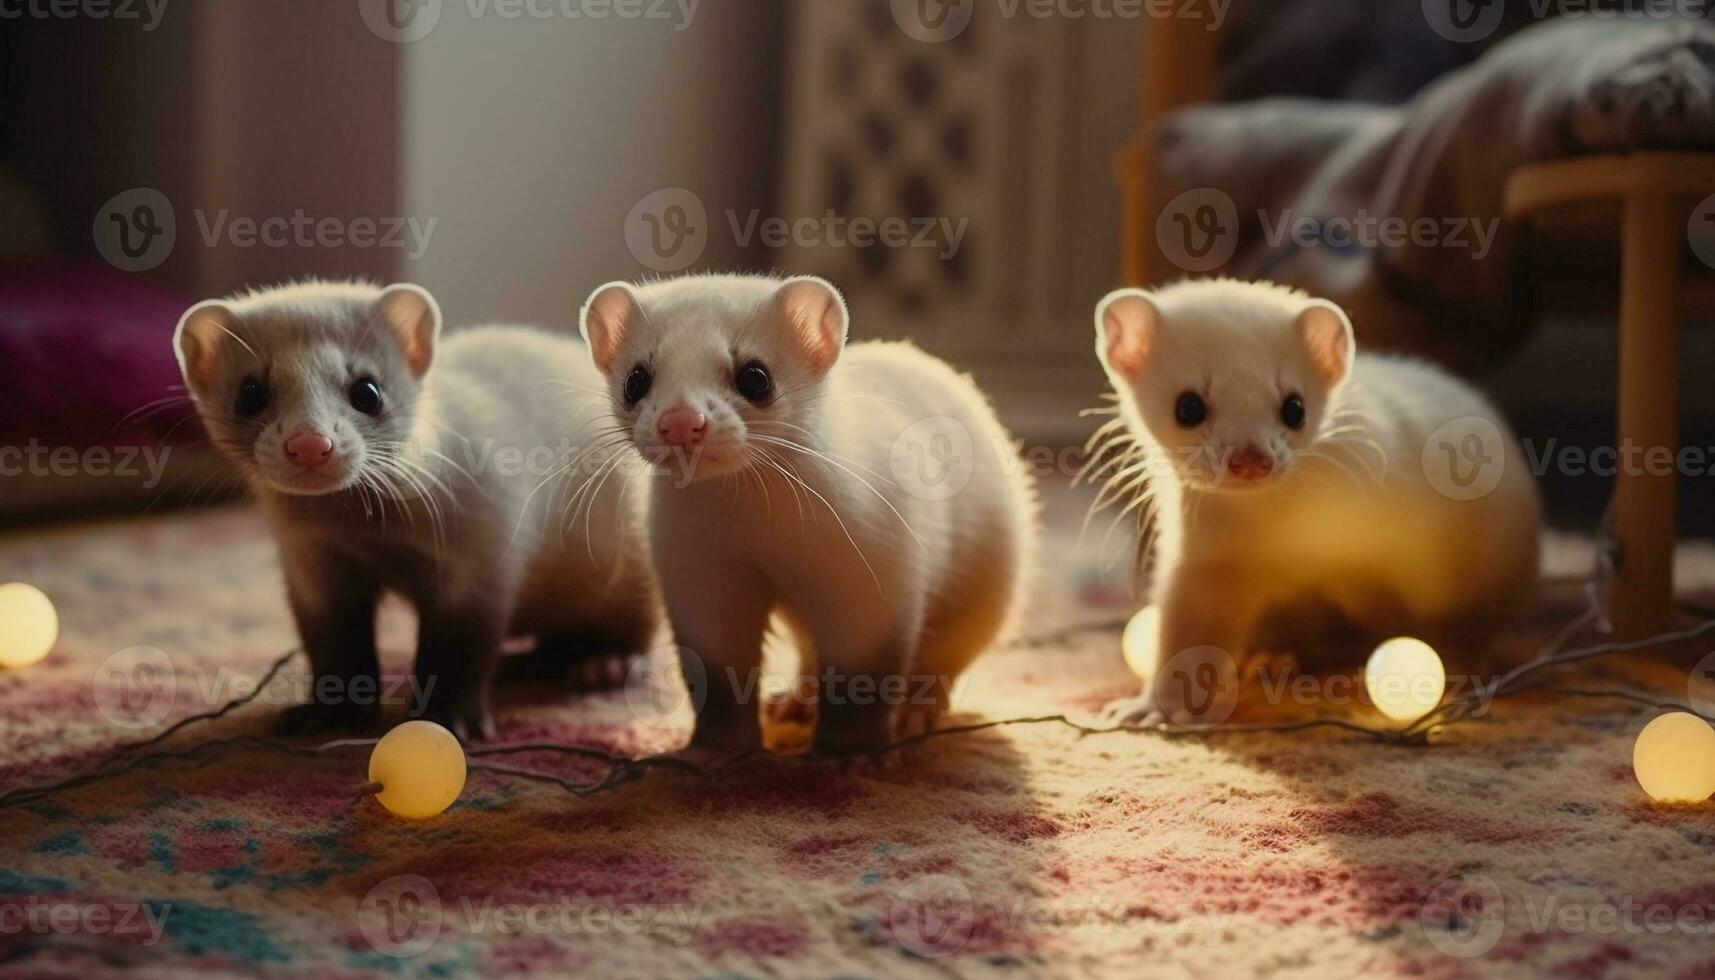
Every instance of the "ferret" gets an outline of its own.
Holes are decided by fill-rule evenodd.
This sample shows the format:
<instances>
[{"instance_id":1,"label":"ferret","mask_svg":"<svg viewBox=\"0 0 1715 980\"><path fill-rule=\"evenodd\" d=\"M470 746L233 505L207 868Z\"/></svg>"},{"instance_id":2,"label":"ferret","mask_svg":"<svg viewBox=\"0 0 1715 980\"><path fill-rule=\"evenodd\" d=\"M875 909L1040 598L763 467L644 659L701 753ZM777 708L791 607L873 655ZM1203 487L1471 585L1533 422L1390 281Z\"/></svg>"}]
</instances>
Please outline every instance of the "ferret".
<instances>
[{"instance_id":1,"label":"ferret","mask_svg":"<svg viewBox=\"0 0 1715 980\"><path fill-rule=\"evenodd\" d=\"M1033 558L1034 490L1011 439L973 380L906 342L847 343L848 309L836 287L821 279L707 275L634 285L610 282L593 292L580 314L590 356L607 381L614 411L635 447L675 475L650 483L648 538L668 619L687 669L706 676L687 754L716 756L758 748L760 724L752 692L766 633L776 617L797 645L803 670L820 670L812 750L833 754L860 752L934 729L967 665L1005 633L1016 613Z\"/></svg>"},{"instance_id":2,"label":"ferret","mask_svg":"<svg viewBox=\"0 0 1715 980\"><path fill-rule=\"evenodd\" d=\"M646 649L660 619L642 545L641 517L623 496L645 473L599 456L608 423L601 383L579 341L524 327L484 326L442 335L441 313L434 297L418 286L309 281L200 303L182 316L174 342L184 379L213 444L233 461L259 500L279 546L288 600L316 679L317 700L288 710L276 728L286 734L361 730L378 720L375 614L383 589L406 596L419 614L413 713L440 722L463 739L493 734L489 695L504 640L511 634L537 637L533 669L574 673Z\"/></svg>"},{"instance_id":3,"label":"ferret","mask_svg":"<svg viewBox=\"0 0 1715 980\"><path fill-rule=\"evenodd\" d=\"M1280 285L1222 280L1184 281L1152 293L1130 288L1109 294L1095 310L1096 351L1118 397L1119 417L1131 445L1107 466L1123 482L1153 496L1156 556L1152 601L1160 613L1154 676L1141 696L1110 705L1110 720L1195 723L1217 700L1185 678L1236 680L1237 664L1257 655L1288 653L1310 667L1331 632L1360 645L1398 635L1417 636L1451 657L1475 659L1531 598L1537 581L1541 505L1533 476L1499 412L1475 390L1427 362L1358 353L1351 323L1339 307Z\"/></svg>"}]
</instances>

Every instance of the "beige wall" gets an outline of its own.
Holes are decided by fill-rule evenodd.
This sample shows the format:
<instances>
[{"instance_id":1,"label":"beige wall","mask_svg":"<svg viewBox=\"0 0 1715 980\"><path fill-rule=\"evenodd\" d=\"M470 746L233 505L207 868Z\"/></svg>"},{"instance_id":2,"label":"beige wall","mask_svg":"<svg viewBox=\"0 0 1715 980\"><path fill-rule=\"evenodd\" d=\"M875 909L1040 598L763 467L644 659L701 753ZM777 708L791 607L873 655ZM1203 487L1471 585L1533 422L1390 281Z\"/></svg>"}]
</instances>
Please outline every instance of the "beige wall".
<instances>
[{"instance_id":1,"label":"beige wall","mask_svg":"<svg viewBox=\"0 0 1715 980\"><path fill-rule=\"evenodd\" d=\"M490 12L474 19L466 0L447 0L439 22L427 37L403 46L404 213L437 221L429 249L406 272L438 294L452 323L484 319L570 324L587 292L601 282L645 273L626 247L623 225L633 206L650 191L673 186L695 187L711 207L770 207L775 154L777 63L781 3L775 0L703 0L685 30L655 20L504 19ZM716 239L703 258L704 267L766 268L767 254L741 251Z\"/></svg>"}]
</instances>

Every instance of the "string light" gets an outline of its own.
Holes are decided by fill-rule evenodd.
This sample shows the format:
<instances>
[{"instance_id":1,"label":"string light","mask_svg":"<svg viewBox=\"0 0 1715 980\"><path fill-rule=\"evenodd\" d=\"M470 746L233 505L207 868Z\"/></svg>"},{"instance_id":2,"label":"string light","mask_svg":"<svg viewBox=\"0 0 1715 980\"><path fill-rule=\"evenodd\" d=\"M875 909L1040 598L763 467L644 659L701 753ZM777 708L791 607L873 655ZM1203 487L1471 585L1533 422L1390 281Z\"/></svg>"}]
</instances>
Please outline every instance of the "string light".
<instances>
[{"instance_id":1,"label":"string light","mask_svg":"<svg viewBox=\"0 0 1715 980\"><path fill-rule=\"evenodd\" d=\"M1483 691L1454 696L1408 726L1376 727L1333 716L1278 723L1229 723L1205 726L1093 726L1063 714L1000 719L940 728L905 738L862 754L893 752L931 741L1012 726L1059 725L1085 735L1144 734L1166 737L1204 738L1230 733L1291 733L1319 729L1339 730L1389 744L1425 744L1431 732L1485 713L1494 702L1531 691L1568 697L1616 699L1659 710L1685 711L1687 706L1633 690L1568 687L1544 680L1544 673L1598 658L1638 652L1673 643L1691 642L1715 633L1715 612L1688 605L1686 611L1706 618L1696 627L1632 641L1608 641L1573 650L1561 649L1575 631L1593 617L1588 613L1571 623L1536 658L1505 673ZM321 757L333 751L378 745L373 739L346 739L312 746L243 734L213 739L178 749L141 753L192 723L218 719L254 699L256 691L208 712L187 718L148 739L116 747L107 761L86 772L47 784L0 792L0 811L39 802L60 793L141 770L166 766L201 767L221 761L230 751L283 753L294 756ZM711 766L700 766L672 755L634 758L585 747L547 743L478 747L469 753L472 758L538 753L563 755L601 764L607 771L592 781L578 782L538 771L507 767L480 761L469 764L468 770L554 785L578 797L594 796L660 768L712 779L765 753L757 749ZM1011 646L1026 649L1063 641L1070 636L1091 631L1118 633L1128 622L1121 620L1074 625L1014 642ZM463 751L447 770L460 774L426 815L441 812L457 798L463 786ZM256 688L259 692L300 651L290 651L278 658ZM372 782L356 794L359 801L389 789L372 765ZM820 760L769 757L774 765L814 765ZM1707 726L1694 740L1710 740L1702 757L1706 761L1715 745ZM408 771L393 788L416 787L415 774ZM451 733L439 728L442 749L457 747Z\"/></svg>"},{"instance_id":2,"label":"string light","mask_svg":"<svg viewBox=\"0 0 1715 980\"><path fill-rule=\"evenodd\" d=\"M1366 688L1373 703L1388 718L1401 722L1413 722L1433 711L1440 704L1446 688L1446 673L1440 657L1430 645L1421 640L1408 637L1398 637L1386 641L1377 647L1367 662L1364 675Z\"/></svg>"},{"instance_id":3,"label":"string light","mask_svg":"<svg viewBox=\"0 0 1715 980\"><path fill-rule=\"evenodd\" d=\"M1715 795L1715 728L1701 718L1685 712L1672 712L1655 718L1639 733L1633 751L1634 772L1644 791L1657 802L1700 803Z\"/></svg>"},{"instance_id":4,"label":"string light","mask_svg":"<svg viewBox=\"0 0 1715 980\"><path fill-rule=\"evenodd\" d=\"M378 784L376 799L391 813L409 819L424 819L439 815L456 801L463 789L467 770L465 754L456 737L443 726L424 720L412 720L393 728L376 744L370 759L368 774L372 785Z\"/></svg>"},{"instance_id":5,"label":"string light","mask_svg":"<svg viewBox=\"0 0 1715 980\"><path fill-rule=\"evenodd\" d=\"M0 585L0 625L0 656L0 667L19 668L30 666L44 659L52 649L58 637L59 625L58 617L50 598L39 589L26 583L16 582Z\"/></svg>"},{"instance_id":6,"label":"string light","mask_svg":"<svg viewBox=\"0 0 1715 980\"><path fill-rule=\"evenodd\" d=\"M1138 612L1128 621L1122 636L1122 650L1125 662L1135 675L1147 682L1155 669L1154 649L1158 641L1160 617L1158 607L1146 606Z\"/></svg>"}]
</instances>

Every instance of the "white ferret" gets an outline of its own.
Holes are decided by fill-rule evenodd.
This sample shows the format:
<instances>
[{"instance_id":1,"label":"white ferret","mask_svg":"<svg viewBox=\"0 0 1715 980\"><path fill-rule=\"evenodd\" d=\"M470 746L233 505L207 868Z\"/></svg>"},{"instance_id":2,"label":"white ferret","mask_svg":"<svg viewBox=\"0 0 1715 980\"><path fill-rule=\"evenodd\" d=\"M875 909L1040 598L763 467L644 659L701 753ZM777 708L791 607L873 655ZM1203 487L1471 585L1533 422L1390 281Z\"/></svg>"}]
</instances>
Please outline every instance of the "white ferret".
<instances>
[{"instance_id":1,"label":"white ferret","mask_svg":"<svg viewBox=\"0 0 1715 980\"><path fill-rule=\"evenodd\" d=\"M817 278L693 276L643 285L611 283L594 291L580 316L591 355L609 383L614 411L640 452L679 473L652 481L648 534L664 602L677 642L707 678L689 751L705 756L759 746L758 708L750 697L771 617L778 615L796 639L806 672L813 663L820 673L815 746L830 753L858 750L931 729L945 710L954 680L1010 623L1032 559L1034 493L1011 440L973 381L907 343L846 344L849 314L835 287Z\"/></svg>"},{"instance_id":2,"label":"white ferret","mask_svg":"<svg viewBox=\"0 0 1715 980\"><path fill-rule=\"evenodd\" d=\"M366 728L378 719L375 608L384 588L406 596L419 613L414 714L424 714L464 737L490 735L489 691L506 635L534 635L538 646L527 667L574 677L594 663L613 674L616 659L645 650L660 618L642 548L641 521L621 498L627 483L644 477L636 467L589 486L606 468L595 455L606 414L600 379L577 341L521 327L478 327L441 337L441 315L433 297L418 287L311 281L198 304L183 316L174 339L184 377L213 444L234 461L258 497L278 542L289 601L317 682L315 701L289 710L277 728L290 734Z\"/></svg>"},{"instance_id":3,"label":"white ferret","mask_svg":"<svg viewBox=\"0 0 1715 980\"><path fill-rule=\"evenodd\" d=\"M1337 306L1273 284L1204 279L1179 283L1152 293L1128 288L1108 295L1096 309L1097 352L1118 395L1121 419L1134 444L1112 468L1153 496L1157 557L1153 602L1159 612L1155 682L1140 698L1110 705L1113 720L1194 722L1212 701L1183 681L1189 676L1232 678L1238 663L1257 653L1291 653L1308 663L1333 633L1359 644L1410 634L1461 660L1480 660L1488 643L1529 601L1537 580L1540 503L1533 475L1498 412L1475 390L1423 361L1358 353L1349 320Z\"/></svg>"}]
</instances>

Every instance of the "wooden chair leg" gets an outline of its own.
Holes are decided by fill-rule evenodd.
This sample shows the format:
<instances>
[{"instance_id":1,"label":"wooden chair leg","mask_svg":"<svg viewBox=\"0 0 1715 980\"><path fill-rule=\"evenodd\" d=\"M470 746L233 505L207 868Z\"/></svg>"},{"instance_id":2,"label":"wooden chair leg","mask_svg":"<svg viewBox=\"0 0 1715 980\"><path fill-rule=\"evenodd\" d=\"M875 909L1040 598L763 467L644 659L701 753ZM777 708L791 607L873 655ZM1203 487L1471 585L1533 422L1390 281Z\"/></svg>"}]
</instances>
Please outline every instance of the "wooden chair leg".
<instances>
[{"instance_id":1,"label":"wooden chair leg","mask_svg":"<svg viewBox=\"0 0 1715 980\"><path fill-rule=\"evenodd\" d=\"M1621 451L1615 489L1615 531L1621 549L1620 568L1613 588L1612 607L1615 629L1622 639L1635 639L1666 631L1672 622L1673 598L1672 565L1676 517L1679 309L1680 267L1688 212L1674 196L1647 193L1630 195L1625 203L1619 336L1618 429ZM1674 457L1663 467L1663 451Z\"/></svg>"}]
</instances>

